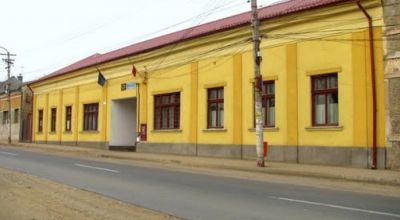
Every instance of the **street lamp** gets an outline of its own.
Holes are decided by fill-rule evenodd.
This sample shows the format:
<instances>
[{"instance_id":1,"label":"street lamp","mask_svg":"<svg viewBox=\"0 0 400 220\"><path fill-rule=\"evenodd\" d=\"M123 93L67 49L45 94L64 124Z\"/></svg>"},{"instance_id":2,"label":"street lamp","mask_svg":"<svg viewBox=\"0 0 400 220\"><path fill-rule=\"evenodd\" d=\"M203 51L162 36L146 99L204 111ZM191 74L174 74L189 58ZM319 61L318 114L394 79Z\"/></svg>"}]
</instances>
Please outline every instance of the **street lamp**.
<instances>
[{"instance_id":1,"label":"street lamp","mask_svg":"<svg viewBox=\"0 0 400 220\"><path fill-rule=\"evenodd\" d=\"M11 63L12 65L11 55L9 51L5 48L1 46L0 45L0 49L2 49L6 51L6 54L0 54L1 55L6 55L6 57L8 58L4 59L7 65L6 70L7 68L7 83L6 90L8 102L8 117L9 129L8 140L8 144L11 144L11 93L10 88L11 84L10 81Z\"/></svg>"}]
</instances>

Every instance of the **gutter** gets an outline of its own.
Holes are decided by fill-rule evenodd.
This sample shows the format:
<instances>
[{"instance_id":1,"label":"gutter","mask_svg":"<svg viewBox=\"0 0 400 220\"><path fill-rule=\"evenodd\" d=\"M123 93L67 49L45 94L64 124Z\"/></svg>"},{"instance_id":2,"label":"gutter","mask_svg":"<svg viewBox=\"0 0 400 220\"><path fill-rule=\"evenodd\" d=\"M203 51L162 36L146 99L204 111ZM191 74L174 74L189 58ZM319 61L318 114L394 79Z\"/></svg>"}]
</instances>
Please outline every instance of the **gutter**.
<instances>
[{"instance_id":1,"label":"gutter","mask_svg":"<svg viewBox=\"0 0 400 220\"><path fill-rule=\"evenodd\" d=\"M376 95L376 84L375 86L376 78L375 57L375 52L373 43L374 39L373 32L372 19L368 12L365 9L361 4L361 0L357 0L356 4L365 16L368 21L369 37L370 60L371 65L372 91L372 108L373 120L372 124L373 130L373 141L371 151L372 149L371 162L371 169L377 169L377 128L376 130L377 124L377 119L376 112L377 114Z\"/></svg>"}]
</instances>

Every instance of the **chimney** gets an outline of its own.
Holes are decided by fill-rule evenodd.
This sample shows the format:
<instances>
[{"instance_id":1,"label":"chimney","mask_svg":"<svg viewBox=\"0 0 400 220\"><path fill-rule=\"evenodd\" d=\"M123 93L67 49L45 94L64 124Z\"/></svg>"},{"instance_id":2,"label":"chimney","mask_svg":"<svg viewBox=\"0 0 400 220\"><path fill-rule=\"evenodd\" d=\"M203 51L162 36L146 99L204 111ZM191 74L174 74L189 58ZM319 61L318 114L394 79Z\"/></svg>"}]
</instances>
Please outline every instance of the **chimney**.
<instances>
[{"instance_id":1,"label":"chimney","mask_svg":"<svg viewBox=\"0 0 400 220\"><path fill-rule=\"evenodd\" d=\"M23 82L23 78L22 74L19 74L17 77L17 79L21 82Z\"/></svg>"}]
</instances>

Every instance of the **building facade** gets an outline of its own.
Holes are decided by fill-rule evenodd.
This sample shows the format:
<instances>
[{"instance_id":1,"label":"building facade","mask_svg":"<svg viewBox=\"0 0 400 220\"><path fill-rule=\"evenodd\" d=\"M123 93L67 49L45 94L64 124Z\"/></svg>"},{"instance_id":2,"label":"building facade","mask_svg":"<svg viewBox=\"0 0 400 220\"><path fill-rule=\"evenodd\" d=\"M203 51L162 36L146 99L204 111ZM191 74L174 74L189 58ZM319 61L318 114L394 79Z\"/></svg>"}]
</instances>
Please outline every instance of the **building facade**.
<instances>
[{"instance_id":1,"label":"building facade","mask_svg":"<svg viewBox=\"0 0 400 220\"><path fill-rule=\"evenodd\" d=\"M33 138L35 142L56 143L119 149L134 146L137 151L245 159L255 159L254 99L254 82L251 34L249 12L187 29L136 44L101 55L96 54L29 84L34 92L33 123ZM383 47L382 40L382 7L380 1L372 0L358 2L339 0L308 1L293 0L259 9L262 55L264 136L269 145L268 159L276 161L367 167L373 165L373 153L376 149L376 161L379 168L386 167L384 93L383 66ZM365 12L372 17L374 27L369 28ZM105 79L105 83L98 83L101 74ZM373 49L371 53L369 42L373 42Z\"/></svg>"},{"instance_id":2,"label":"building facade","mask_svg":"<svg viewBox=\"0 0 400 220\"><path fill-rule=\"evenodd\" d=\"M7 141L9 136L10 122L11 124L11 141L30 141L32 132L29 129L31 122L27 120L27 115L31 113L31 105L29 100L32 96L29 89L22 81L22 76L16 77L12 76L9 81L5 81L0 83L0 141ZM9 113L9 104L7 90L8 82L10 85L10 89L11 93L10 97L11 105L11 113ZM11 122L9 119L9 114L11 114Z\"/></svg>"}]
</instances>

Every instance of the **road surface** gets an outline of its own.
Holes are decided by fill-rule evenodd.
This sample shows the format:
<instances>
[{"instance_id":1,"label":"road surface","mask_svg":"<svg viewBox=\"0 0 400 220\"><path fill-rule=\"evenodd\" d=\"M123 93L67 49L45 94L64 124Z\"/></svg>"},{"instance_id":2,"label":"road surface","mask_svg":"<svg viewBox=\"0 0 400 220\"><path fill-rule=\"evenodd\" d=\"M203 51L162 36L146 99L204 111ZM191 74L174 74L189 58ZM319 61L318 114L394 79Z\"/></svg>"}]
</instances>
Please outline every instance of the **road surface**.
<instances>
[{"instance_id":1,"label":"road surface","mask_svg":"<svg viewBox=\"0 0 400 220\"><path fill-rule=\"evenodd\" d=\"M116 164L96 161L50 155L2 147L0 151L0 166L6 168L23 172L117 199L126 202L186 219L302 219L306 220L315 219L400 219L400 198L331 190L300 186L292 184L282 184L261 182L183 172L136 166Z\"/></svg>"}]
</instances>

